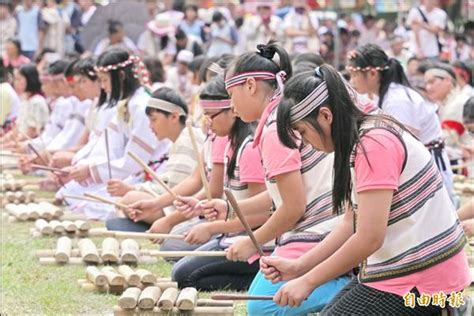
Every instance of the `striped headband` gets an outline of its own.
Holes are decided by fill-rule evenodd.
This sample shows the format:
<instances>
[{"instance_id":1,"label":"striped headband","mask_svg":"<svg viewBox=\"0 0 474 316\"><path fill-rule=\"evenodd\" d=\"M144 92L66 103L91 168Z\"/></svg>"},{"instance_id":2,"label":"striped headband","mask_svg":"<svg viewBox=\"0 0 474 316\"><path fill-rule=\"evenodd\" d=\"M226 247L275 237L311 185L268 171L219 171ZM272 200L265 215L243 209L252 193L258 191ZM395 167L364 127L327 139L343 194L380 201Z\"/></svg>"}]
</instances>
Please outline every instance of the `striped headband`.
<instances>
[{"instance_id":1,"label":"striped headband","mask_svg":"<svg viewBox=\"0 0 474 316\"><path fill-rule=\"evenodd\" d=\"M291 108L290 115L290 119L292 125L304 118L308 115L314 110L320 106L325 103L328 98L328 91L326 81L322 81L322 83L317 86L311 93L300 102Z\"/></svg>"},{"instance_id":2,"label":"striped headband","mask_svg":"<svg viewBox=\"0 0 474 316\"><path fill-rule=\"evenodd\" d=\"M187 116L186 112L183 109L183 108L177 105L167 101L160 99L154 98L150 98L147 103L147 107L148 107L164 111L169 113L173 113L176 112L181 116Z\"/></svg>"},{"instance_id":3,"label":"striped headband","mask_svg":"<svg viewBox=\"0 0 474 316\"><path fill-rule=\"evenodd\" d=\"M243 84L248 78L253 78L256 80L277 80L278 88L275 94L276 95L282 94L284 87L284 82L286 78L286 71L280 71L276 74L270 72L262 71L257 71L255 72L247 72L238 74L231 77L225 80L226 90L237 85Z\"/></svg>"},{"instance_id":4,"label":"striped headband","mask_svg":"<svg viewBox=\"0 0 474 316\"><path fill-rule=\"evenodd\" d=\"M202 100L202 98L199 102L200 107L203 109L214 110L229 109L232 107L230 99L216 100Z\"/></svg>"},{"instance_id":5,"label":"striped headband","mask_svg":"<svg viewBox=\"0 0 474 316\"><path fill-rule=\"evenodd\" d=\"M209 65L207 69L217 74L218 75L224 75L225 70L220 66L216 63L215 62L210 65Z\"/></svg>"}]
</instances>

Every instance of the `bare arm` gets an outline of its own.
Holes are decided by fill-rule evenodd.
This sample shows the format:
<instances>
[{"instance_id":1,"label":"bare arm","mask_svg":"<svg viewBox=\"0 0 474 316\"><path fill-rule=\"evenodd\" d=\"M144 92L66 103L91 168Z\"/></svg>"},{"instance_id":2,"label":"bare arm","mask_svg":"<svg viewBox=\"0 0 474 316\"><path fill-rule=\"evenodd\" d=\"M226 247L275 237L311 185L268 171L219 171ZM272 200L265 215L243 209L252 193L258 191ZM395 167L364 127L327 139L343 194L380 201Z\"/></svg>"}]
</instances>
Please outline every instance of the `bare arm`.
<instances>
[{"instance_id":1,"label":"bare arm","mask_svg":"<svg viewBox=\"0 0 474 316\"><path fill-rule=\"evenodd\" d=\"M460 221L463 221L474 218L474 200L471 200L471 201L467 203L460 208L458 209L457 213Z\"/></svg>"}]
</instances>

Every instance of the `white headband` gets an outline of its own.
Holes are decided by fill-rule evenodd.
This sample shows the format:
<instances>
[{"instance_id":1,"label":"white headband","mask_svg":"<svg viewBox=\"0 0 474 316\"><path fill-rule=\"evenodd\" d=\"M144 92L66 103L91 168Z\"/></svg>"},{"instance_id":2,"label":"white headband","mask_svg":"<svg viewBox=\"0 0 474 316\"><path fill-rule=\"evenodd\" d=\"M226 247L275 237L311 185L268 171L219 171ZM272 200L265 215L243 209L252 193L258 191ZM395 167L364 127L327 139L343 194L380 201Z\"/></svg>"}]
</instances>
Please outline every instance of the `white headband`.
<instances>
[{"instance_id":1,"label":"white headband","mask_svg":"<svg viewBox=\"0 0 474 316\"><path fill-rule=\"evenodd\" d=\"M449 72L443 69L439 68L430 68L432 69L428 69L425 73L425 75L429 76L429 75L437 77L448 78L453 78L451 74L449 74Z\"/></svg>"},{"instance_id":2,"label":"white headband","mask_svg":"<svg viewBox=\"0 0 474 316\"><path fill-rule=\"evenodd\" d=\"M171 113L177 112L180 116L187 116L187 115L183 109L183 108L177 105L167 101L155 98L151 98L148 100L147 107L148 107L160 110Z\"/></svg>"}]
</instances>

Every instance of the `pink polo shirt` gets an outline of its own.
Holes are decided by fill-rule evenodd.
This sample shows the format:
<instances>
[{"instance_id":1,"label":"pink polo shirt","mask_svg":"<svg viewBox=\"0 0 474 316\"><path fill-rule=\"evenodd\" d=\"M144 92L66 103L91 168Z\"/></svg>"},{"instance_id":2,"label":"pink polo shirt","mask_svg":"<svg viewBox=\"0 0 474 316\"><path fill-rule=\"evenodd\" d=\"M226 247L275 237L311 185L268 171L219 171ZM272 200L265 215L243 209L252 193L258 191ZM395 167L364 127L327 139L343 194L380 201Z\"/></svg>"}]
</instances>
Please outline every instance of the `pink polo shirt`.
<instances>
[{"instance_id":1,"label":"pink polo shirt","mask_svg":"<svg viewBox=\"0 0 474 316\"><path fill-rule=\"evenodd\" d=\"M402 170L405 157L405 151L402 143L395 135L388 131L383 129L375 129L368 132L361 140L366 153L366 157L360 154L356 156L355 165L355 172L357 180L357 185L356 189L358 193L378 189L384 189L397 190L399 185L399 180ZM375 282L368 282L363 284L378 290L403 296L416 286L420 293L433 294L442 291L447 294L453 291L461 291L471 283L471 278L469 272L467 258L464 250L452 257L434 266L408 275Z\"/></svg>"}]
</instances>

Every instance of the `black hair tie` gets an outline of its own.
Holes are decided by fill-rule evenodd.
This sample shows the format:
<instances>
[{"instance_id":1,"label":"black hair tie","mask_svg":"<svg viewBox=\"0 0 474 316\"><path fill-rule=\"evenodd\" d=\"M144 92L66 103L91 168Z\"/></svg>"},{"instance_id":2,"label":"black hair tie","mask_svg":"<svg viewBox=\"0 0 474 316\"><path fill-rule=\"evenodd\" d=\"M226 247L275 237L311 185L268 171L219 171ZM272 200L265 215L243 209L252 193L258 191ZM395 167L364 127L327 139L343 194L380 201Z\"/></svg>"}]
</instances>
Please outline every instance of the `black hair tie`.
<instances>
[{"instance_id":1,"label":"black hair tie","mask_svg":"<svg viewBox=\"0 0 474 316\"><path fill-rule=\"evenodd\" d=\"M257 53L261 55L263 57L272 60L276 52L276 49L273 47L266 45L262 44L258 44L260 45L257 45Z\"/></svg>"}]
</instances>

